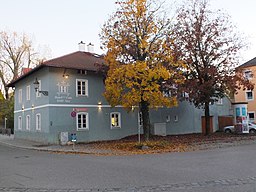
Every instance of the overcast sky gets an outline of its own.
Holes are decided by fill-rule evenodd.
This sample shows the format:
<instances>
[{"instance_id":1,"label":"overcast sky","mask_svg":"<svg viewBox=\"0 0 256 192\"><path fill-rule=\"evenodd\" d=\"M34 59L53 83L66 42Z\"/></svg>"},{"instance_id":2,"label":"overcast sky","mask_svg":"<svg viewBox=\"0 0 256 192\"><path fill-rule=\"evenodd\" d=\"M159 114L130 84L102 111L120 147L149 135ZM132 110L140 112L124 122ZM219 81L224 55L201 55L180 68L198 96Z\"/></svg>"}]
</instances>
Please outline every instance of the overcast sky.
<instances>
[{"instance_id":1,"label":"overcast sky","mask_svg":"<svg viewBox=\"0 0 256 192\"><path fill-rule=\"evenodd\" d=\"M91 42L95 45L95 52L101 54L99 37L98 35L104 22L108 19L109 15L115 11L115 0L0 0L0 30L23 32L30 35L33 39L36 45L46 46L50 48L52 52L52 56L55 57L70 53L78 50L78 42L83 41L87 44ZM240 32L244 33L248 37L248 41L251 45L248 50L244 51L241 56L241 62L244 62L256 57L256 27L255 22L256 16L256 1L252 0L211 0L211 4L213 8L223 9L226 12L232 17L232 21L236 24ZM171 0L166 0L167 4L169 2L174 2ZM179 2L181 0L175 0Z\"/></svg>"}]
</instances>

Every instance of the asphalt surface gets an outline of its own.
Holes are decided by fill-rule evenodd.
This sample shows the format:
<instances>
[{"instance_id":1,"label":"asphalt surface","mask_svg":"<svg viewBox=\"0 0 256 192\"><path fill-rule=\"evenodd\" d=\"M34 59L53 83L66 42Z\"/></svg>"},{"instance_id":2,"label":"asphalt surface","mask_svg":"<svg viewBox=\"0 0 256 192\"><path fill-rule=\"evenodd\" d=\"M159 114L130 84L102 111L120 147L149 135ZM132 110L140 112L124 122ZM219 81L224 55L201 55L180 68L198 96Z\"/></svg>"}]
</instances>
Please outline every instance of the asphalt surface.
<instances>
[{"instance_id":1,"label":"asphalt surface","mask_svg":"<svg viewBox=\"0 0 256 192\"><path fill-rule=\"evenodd\" d=\"M73 192L98 191L183 191L193 192L210 191L214 192L221 191L256 191L256 161L255 144L245 145L205 151L148 155L122 156L104 156L69 154L58 154L17 148L4 145L0 145L0 192Z\"/></svg>"}]
</instances>

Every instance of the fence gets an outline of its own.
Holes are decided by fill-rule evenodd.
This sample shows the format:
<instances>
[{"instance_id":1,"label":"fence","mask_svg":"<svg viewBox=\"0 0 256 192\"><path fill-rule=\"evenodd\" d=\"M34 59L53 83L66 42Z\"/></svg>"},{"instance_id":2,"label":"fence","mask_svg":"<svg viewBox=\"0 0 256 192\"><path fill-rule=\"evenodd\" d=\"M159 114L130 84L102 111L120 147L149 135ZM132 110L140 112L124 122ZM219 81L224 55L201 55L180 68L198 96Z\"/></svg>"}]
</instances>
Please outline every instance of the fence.
<instances>
[{"instance_id":1,"label":"fence","mask_svg":"<svg viewBox=\"0 0 256 192\"><path fill-rule=\"evenodd\" d=\"M222 131L224 130L222 129L226 126L233 125L233 117L229 116L219 116L218 118L219 126L219 130Z\"/></svg>"}]
</instances>

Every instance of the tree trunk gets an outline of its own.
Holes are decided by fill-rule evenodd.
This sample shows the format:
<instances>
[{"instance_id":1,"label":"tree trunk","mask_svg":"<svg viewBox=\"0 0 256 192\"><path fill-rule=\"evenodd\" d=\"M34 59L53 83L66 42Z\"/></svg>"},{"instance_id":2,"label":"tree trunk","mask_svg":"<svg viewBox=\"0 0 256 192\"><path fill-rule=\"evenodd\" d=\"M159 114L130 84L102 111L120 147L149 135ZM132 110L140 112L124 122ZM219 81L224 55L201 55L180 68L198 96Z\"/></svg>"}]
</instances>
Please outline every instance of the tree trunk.
<instances>
[{"instance_id":1,"label":"tree trunk","mask_svg":"<svg viewBox=\"0 0 256 192\"><path fill-rule=\"evenodd\" d=\"M9 87L5 86L4 88L5 92L5 99L8 100L9 100L9 95L8 90L9 92Z\"/></svg>"},{"instance_id":2,"label":"tree trunk","mask_svg":"<svg viewBox=\"0 0 256 192\"><path fill-rule=\"evenodd\" d=\"M209 102L205 102L205 134L206 136L210 134L210 115Z\"/></svg>"},{"instance_id":3,"label":"tree trunk","mask_svg":"<svg viewBox=\"0 0 256 192\"><path fill-rule=\"evenodd\" d=\"M145 141L148 141L150 136L150 126L149 111L149 103L145 101L141 101L141 107L142 117L143 125L144 137Z\"/></svg>"}]
</instances>

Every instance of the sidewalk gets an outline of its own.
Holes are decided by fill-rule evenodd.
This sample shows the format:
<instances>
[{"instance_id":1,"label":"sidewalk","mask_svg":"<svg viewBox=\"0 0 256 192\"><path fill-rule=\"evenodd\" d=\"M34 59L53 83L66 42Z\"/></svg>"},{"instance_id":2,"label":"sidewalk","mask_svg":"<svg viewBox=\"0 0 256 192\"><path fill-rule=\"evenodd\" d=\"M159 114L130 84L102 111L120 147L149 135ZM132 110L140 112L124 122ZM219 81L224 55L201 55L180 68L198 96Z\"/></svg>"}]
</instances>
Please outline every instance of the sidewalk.
<instances>
[{"instance_id":1,"label":"sidewalk","mask_svg":"<svg viewBox=\"0 0 256 192\"><path fill-rule=\"evenodd\" d=\"M111 155L121 155L154 154L160 153L181 152L216 149L228 147L233 147L241 145L256 144L256 134L250 135L238 134L234 134L216 133L206 137L201 134L193 134L159 137L155 136L148 144L149 148L143 149L137 147L137 136L132 136L128 138L120 140L100 142L84 143L74 145L46 145L42 143L31 141L14 138L13 135L9 136L5 135L0 135L0 144L8 145L9 146L31 150L45 151L50 152L56 153L71 154L86 154L102 156Z\"/></svg>"},{"instance_id":2,"label":"sidewalk","mask_svg":"<svg viewBox=\"0 0 256 192\"><path fill-rule=\"evenodd\" d=\"M0 133L0 144L2 144L13 147L31 150L46 151L50 152L63 153L69 153L84 154L103 155L107 155L111 154L111 150L102 150L96 149L89 144L85 144L79 145L79 144L72 146L74 145L63 145L65 146L57 145L47 145L37 142L20 139L14 138L14 135L9 136L7 135L1 135Z\"/></svg>"}]
</instances>

